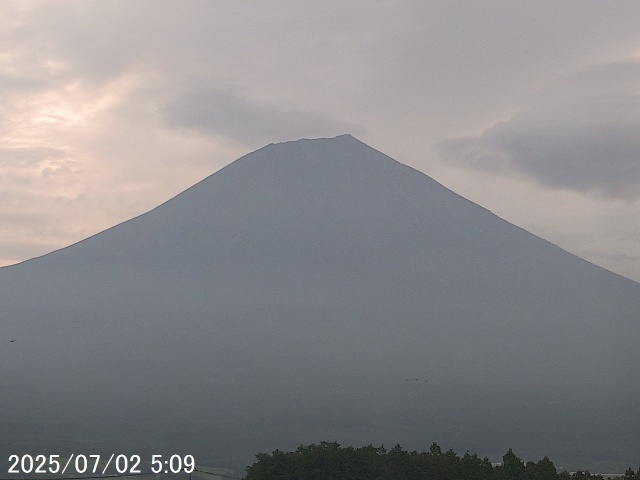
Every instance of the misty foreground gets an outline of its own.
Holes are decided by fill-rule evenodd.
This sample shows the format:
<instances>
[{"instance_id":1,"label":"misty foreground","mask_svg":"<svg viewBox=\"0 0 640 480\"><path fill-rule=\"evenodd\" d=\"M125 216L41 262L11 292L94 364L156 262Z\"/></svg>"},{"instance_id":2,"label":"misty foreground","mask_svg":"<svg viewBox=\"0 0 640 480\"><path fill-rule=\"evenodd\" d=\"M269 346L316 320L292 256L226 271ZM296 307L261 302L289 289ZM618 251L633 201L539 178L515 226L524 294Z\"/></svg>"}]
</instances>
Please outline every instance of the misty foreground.
<instances>
[{"instance_id":1,"label":"misty foreground","mask_svg":"<svg viewBox=\"0 0 640 480\"><path fill-rule=\"evenodd\" d=\"M445 452L434 442L428 452L408 452L398 445L389 450L371 445L359 448L349 447L342 447L336 442L322 442L318 445L299 446L295 451L287 452L277 450L269 454L258 454L257 459L247 470L246 480L434 480L603 480L604 476L586 471L578 471L571 473L564 471L559 472L553 462L547 457L537 462L523 462L510 448L499 464L492 464L489 459L466 453L461 458L452 449ZM635 471L629 467L624 474L614 478L626 480L640 480L640 469Z\"/></svg>"},{"instance_id":2,"label":"misty foreground","mask_svg":"<svg viewBox=\"0 0 640 480\"><path fill-rule=\"evenodd\" d=\"M509 223L346 134L340 137L270 145L244 156L156 209L62 250L0 270L0 453L85 454L194 455L198 463L243 470L257 452L294 447L327 438L351 445L397 443L418 451L426 448L425 439L434 439L459 450L469 449L496 461L510 446L528 459L549 455L566 468L618 472L638 463L640 448L640 285L589 263Z\"/></svg>"}]
</instances>

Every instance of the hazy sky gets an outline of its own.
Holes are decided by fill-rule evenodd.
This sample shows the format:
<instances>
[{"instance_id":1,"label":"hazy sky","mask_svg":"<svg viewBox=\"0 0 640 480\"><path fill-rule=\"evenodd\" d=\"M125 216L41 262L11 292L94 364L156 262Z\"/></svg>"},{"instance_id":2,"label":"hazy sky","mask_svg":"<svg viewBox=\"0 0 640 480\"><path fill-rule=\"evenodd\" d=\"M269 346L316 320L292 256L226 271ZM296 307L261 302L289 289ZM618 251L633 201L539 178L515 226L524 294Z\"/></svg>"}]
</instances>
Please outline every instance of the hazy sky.
<instances>
[{"instance_id":1,"label":"hazy sky","mask_svg":"<svg viewBox=\"0 0 640 480\"><path fill-rule=\"evenodd\" d=\"M521 227L599 265L640 282L640 6L639 2L546 1L299 1L184 1L138 0L78 1L1 1L0 7L0 265L15 263L67 245L151 209L240 156L271 142L349 133L398 160L429 175L451 189Z\"/></svg>"}]
</instances>

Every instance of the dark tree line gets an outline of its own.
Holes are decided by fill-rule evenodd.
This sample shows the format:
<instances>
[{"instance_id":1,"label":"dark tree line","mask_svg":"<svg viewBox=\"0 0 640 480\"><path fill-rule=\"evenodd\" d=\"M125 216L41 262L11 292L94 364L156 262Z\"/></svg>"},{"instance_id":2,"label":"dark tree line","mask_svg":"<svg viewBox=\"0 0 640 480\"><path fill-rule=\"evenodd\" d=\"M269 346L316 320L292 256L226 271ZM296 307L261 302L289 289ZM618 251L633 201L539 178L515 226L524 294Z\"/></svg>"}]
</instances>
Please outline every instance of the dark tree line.
<instances>
[{"instance_id":1,"label":"dark tree line","mask_svg":"<svg viewBox=\"0 0 640 480\"><path fill-rule=\"evenodd\" d=\"M317 445L300 446L293 452L274 451L270 454L260 453L254 463L248 467L245 480L603 480L602 476L591 474L587 471L574 473L558 472L552 461L547 457L537 462L524 462L514 454L511 448L503 457L503 462L498 465L492 465L487 458L480 458L475 454L466 453L460 457L452 450L444 451L434 442L428 452L405 451L399 444L389 450L382 447L367 446L358 448L341 446L335 442L322 442ZM640 468L637 472L629 469L621 479L628 480L640 480Z\"/></svg>"}]
</instances>

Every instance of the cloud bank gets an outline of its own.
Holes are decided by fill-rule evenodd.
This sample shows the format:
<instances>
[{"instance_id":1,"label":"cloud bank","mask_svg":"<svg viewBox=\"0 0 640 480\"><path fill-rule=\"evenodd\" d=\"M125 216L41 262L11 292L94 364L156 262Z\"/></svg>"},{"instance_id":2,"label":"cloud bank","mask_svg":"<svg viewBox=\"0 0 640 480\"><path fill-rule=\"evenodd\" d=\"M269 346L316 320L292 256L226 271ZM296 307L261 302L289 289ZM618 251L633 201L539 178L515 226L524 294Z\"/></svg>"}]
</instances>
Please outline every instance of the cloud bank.
<instances>
[{"instance_id":1,"label":"cloud bank","mask_svg":"<svg viewBox=\"0 0 640 480\"><path fill-rule=\"evenodd\" d=\"M570 190L589 195L593 194L632 202L640 198L640 91L632 85L640 83L640 62L597 66L576 76L562 87L533 99L533 106L518 113L507 120L493 125L478 136L459 137L441 143L441 149L449 159L477 169L508 174L525 174L547 187Z\"/></svg>"},{"instance_id":2,"label":"cloud bank","mask_svg":"<svg viewBox=\"0 0 640 480\"><path fill-rule=\"evenodd\" d=\"M271 105L247 99L229 90L223 91L203 85L193 87L170 101L163 108L166 124L171 128L185 128L199 133L216 136L225 136L243 144L268 143L278 141L298 139L307 135L311 132L318 136L331 136L354 131L355 127L314 112L285 107L281 105Z\"/></svg>"}]
</instances>

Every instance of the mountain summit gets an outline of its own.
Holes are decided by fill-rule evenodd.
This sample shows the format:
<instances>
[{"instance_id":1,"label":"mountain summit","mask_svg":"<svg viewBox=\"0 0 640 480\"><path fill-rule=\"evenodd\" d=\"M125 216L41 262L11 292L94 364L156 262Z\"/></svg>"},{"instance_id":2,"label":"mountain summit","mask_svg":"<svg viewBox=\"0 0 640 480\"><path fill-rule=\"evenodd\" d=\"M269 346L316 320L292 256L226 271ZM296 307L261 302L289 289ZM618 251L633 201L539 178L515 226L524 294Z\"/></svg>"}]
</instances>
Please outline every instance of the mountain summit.
<instances>
[{"instance_id":1,"label":"mountain summit","mask_svg":"<svg viewBox=\"0 0 640 480\"><path fill-rule=\"evenodd\" d=\"M1 348L0 451L15 453L193 453L199 463L241 468L251 462L255 453L329 439L353 445L399 443L409 449L425 449L432 443L498 458L510 447L524 458L538 459L547 454L561 465L601 470L635 465L640 447L640 369L640 285L591 264L499 218L415 170L401 164L348 135L331 138L273 144L246 155L156 209L64 249L0 270L1 337L16 341Z\"/></svg>"}]
</instances>

